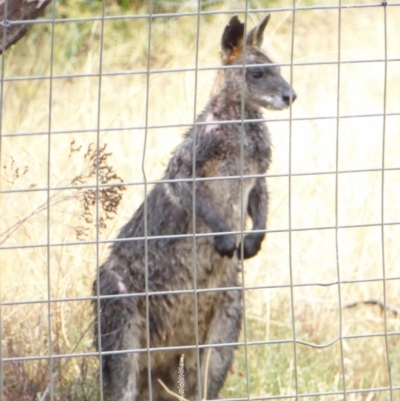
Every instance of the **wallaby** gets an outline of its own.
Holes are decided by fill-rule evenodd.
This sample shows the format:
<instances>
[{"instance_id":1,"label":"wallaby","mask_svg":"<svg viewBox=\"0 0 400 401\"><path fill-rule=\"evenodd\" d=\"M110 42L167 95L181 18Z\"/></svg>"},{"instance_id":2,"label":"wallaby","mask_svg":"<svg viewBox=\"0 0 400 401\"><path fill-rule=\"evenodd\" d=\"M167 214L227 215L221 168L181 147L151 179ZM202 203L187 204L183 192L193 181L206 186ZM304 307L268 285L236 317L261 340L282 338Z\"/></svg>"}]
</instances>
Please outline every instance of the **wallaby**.
<instances>
[{"instance_id":1,"label":"wallaby","mask_svg":"<svg viewBox=\"0 0 400 401\"><path fill-rule=\"evenodd\" d=\"M185 397L192 401L200 398L215 399L223 385L232 362L234 346L215 346L238 342L242 313L242 293L239 283L241 260L255 256L259 251L265 234L268 198L265 179L253 176L266 174L271 158L270 137L266 125L259 121L262 117L261 108L284 109L295 100L296 94L280 74L280 70L261 49L264 30L270 17L268 14L245 38L244 24L234 15L222 34L222 64L233 67L220 70L208 104L173 155L164 174L164 182L159 183L148 193L146 204L142 204L117 237L128 240L114 242L109 259L99 269L99 281L94 283L93 293L108 297L101 298L99 311L95 300L95 345L101 344L103 376L108 396L114 401L142 401L150 399L148 369L151 369L152 400L169 400L174 399L157 383L159 378L172 390L177 390L177 369L181 354L185 353ZM202 394L207 347L200 348L200 367L197 366L196 331L199 345L213 344L209 360L207 394ZM246 213L251 217L254 232L244 236L242 245L238 232L244 229ZM146 322L146 268L149 292L164 292L148 296L149 321ZM189 349L164 350L176 346L193 346ZM164 349L150 351L150 367L146 347ZM202 383L198 383L197 369L201 370ZM151 341L147 345L147 329ZM202 291L194 293L195 286ZM195 299L197 295L197 314Z\"/></svg>"}]
</instances>

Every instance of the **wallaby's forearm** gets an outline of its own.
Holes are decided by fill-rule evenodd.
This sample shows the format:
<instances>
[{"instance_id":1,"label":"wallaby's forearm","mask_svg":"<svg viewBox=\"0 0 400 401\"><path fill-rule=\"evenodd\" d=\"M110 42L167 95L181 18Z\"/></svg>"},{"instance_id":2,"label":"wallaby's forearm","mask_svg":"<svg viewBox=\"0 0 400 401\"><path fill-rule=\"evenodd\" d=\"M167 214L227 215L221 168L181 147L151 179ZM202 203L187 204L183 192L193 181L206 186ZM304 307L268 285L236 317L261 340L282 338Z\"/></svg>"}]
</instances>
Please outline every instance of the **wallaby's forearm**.
<instances>
[{"instance_id":1,"label":"wallaby's forearm","mask_svg":"<svg viewBox=\"0 0 400 401\"><path fill-rule=\"evenodd\" d=\"M199 187L196 191L196 200L195 198L196 206L196 215L204 220L204 221L211 230L211 231L215 233L224 232L228 232L232 230L223 219L217 211L206 193Z\"/></svg>"},{"instance_id":2,"label":"wallaby's forearm","mask_svg":"<svg viewBox=\"0 0 400 401\"><path fill-rule=\"evenodd\" d=\"M215 233L232 231L230 228L215 209L208 196L200 190L196 192L196 215L202 218L211 230ZM232 257L236 249L236 239L234 235L230 234L226 234L224 235L216 235L214 238L214 246L217 252L222 256Z\"/></svg>"},{"instance_id":3,"label":"wallaby's forearm","mask_svg":"<svg viewBox=\"0 0 400 401\"><path fill-rule=\"evenodd\" d=\"M195 215L203 220L213 233L228 232L232 230L215 208L205 190L201 186L201 184L196 186L195 195ZM214 246L217 252L222 256L232 257L236 249L236 240L234 234L227 234L223 235L218 235L214 236ZM192 211L192 203L189 206L189 202L194 202L193 201L193 191L189 183L183 183L188 196L184 196L185 202L185 207Z\"/></svg>"},{"instance_id":4,"label":"wallaby's forearm","mask_svg":"<svg viewBox=\"0 0 400 401\"><path fill-rule=\"evenodd\" d=\"M268 195L266 185L265 178L257 178L256 182L249 195L248 204L248 213L252 219L253 225L253 230L266 230L266 223L268 204Z\"/></svg>"},{"instance_id":5,"label":"wallaby's forearm","mask_svg":"<svg viewBox=\"0 0 400 401\"><path fill-rule=\"evenodd\" d=\"M266 221L268 197L265 180L264 178L257 178L255 185L250 192L248 202L248 212L253 222L253 230L266 230ZM257 254L261 247L262 242L265 236L265 233L248 233L243 240L243 244L240 244L237 251L238 258L243 259L251 258Z\"/></svg>"}]
</instances>

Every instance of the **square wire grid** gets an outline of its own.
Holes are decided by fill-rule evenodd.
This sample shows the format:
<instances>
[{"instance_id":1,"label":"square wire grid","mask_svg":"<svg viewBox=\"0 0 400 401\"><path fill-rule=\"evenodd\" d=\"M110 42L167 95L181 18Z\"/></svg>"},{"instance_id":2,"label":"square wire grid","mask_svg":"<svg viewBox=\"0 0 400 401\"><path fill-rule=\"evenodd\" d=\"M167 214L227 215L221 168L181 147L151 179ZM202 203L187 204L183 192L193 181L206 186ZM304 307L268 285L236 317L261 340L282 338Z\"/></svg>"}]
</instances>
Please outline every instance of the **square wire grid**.
<instances>
[{"instance_id":1,"label":"square wire grid","mask_svg":"<svg viewBox=\"0 0 400 401\"><path fill-rule=\"evenodd\" d=\"M45 181L37 187L14 188L10 186L1 189L2 197L41 193L46 194L41 210L45 212L45 236L42 240L28 244L7 241L10 227L5 227L6 239L1 242L2 252L38 248L44 249L47 283L45 298L40 299L30 298L12 299L2 291L0 325L2 342L0 372L1 382L7 384L4 364L43 360L48 361L49 378L47 387L38 391L41 399L58 399L56 383L61 370L57 361L80 357L84 358L97 357L101 360L101 354L91 350L78 352L72 347L70 353L57 352L55 348L54 327L57 322L53 309L56 304L67 304L81 301L100 300L100 297L82 296L67 297L53 296L52 280L54 261L53 251L65 247L94 246L94 266L99 266L102 259L100 246L116 241L105 237L96 229L94 238L74 241L53 240L51 234L53 224L51 215L53 194L58 191L93 189L98 196L100 189L118 186L131 187L142 186L146 195L151 185L160 181L147 178L146 160L151 138L149 133L159 129L186 129L195 124L198 111L198 74L230 67L198 66L201 49L200 37L202 18L214 18L221 14L227 19L236 14L244 15L245 21L257 13L289 13L291 17L291 38L289 60L279 65L290 70L290 84L296 69L310 66L335 67L337 76L336 92L326 94L336 98L334 113L295 117L291 106L287 118L265 118L268 124L287 122L288 126L287 171L266 174L267 180L287 178L287 226L267 229L267 239L274 234L288 234L288 278L287 282L246 285L243 275L242 288L245 293L252 291L288 290L292 338L249 339L247 324L250 318L246 317L246 305L248 298L244 297L243 339L236 344L244 350L245 391L243 396L228 399L242 400L251 399L292 399L322 397L341 397L347 400L382 392L394 401L400 385L391 378L395 352L390 346L390 339L399 335L399 330L388 330L388 314L397 310L388 302L387 285L400 279L399 274L388 276L385 259L385 245L388 240L384 227L400 225L398 219L387 221L385 217L385 174L398 171L400 166L386 167L385 161L387 118L400 116L398 105L388 111L387 98L389 65L400 61L398 52L393 58L388 53L388 14L399 7L400 3L387 3L319 5L303 5L294 2L286 6L266 9L256 8L248 0L235 9L225 10L207 10L198 2L191 11L153 13L154 5L149 1L148 13L139 14L109 15L105 1L94 16L63 18L57 13L57 3L52 3L50 17L46 19L25 21L28 25L44 24L51 30L49 73L42 75L7 76L6 51L2 58L2 78L1 83L2 105L1 111L2 165L9 162L4 159L3 143L9 138L46 137L46 145L43 149L47 157ZM69 182L65 185L54 185L51 162L59 156L53 148L64 134L93 135L97 158L101 151L102 133L133 131L144 132L141 165L143 179L132 179L119 184L100 183L100 172L97 166L93 182L81 185ZM157 19L194 18L196 23L193 27L195 35L194 65L186 68L152 68L152 41L147 40L145 64L143 68L131 70L104 71L105 33L107 22L123 20L130 24L146 20L148 39L152 37ZM316 342L303 340L296 329L298 317L295 290L317 286L337 288L338 333L330 341ZM55 73L56 24L95 23L100 24L100 34L96 39L99 45L98 70L87 73ZM3 127L6 84L34 81L48 85L48 117L44 131L11 132ZM194 74L193 114L188 123L150 124L152 76L189 72ZM330 280L296 282L293 276L293 238L298 233L310 230L325 232L332 229L334 233L334 263L336 267L336 279ZM293 124L305 121L317 123L321 120L335 120L335 152L334 169L299 172L293 171L294 152ZM249 348L293 344L292 369L294 386L291 393L252 395ZM318 12L337 12L337 59L333 61L299 61L294 58L297 13ZM341 90L343 65L378 63L383 64L383 109L367 113L341 113ZM96 100L97 118L94 128L85 128L57 129L53 116L55 112L54 91L57 84L63 80L79 79L97 81ZM381 166L370 168L340 168L341 121L372 117L381 119ZM8 356L6 330L7 307L44 305L47 310L47 354ZM108 112L103 105L103 86L106 79L137 76L144 79L145 112L142 123L131 125L106 127L102 122L102 114ZM380 175L380 192L379 221L357 224L341 223L339 215L341 177L357 173L375 173ZM368 227L380 229L381 273L380 278L359 276L344 279L341 267L340 229L363 229ZM298 198L293 196L295 178L321 176L333 176L334 184L334 222L311 227L292 224ZM342 59L341 47L343 37L342 14L349 9L361 12L364 8L374 10L383 23L383 57ZM360 388L346 388L346 365L351 357L346 357L346 341L369 338L379 337L384 339L384 352L388 378L386 386L367 385ZM354 305L343 303L343 285L382 283L382 299L374 303L381 306L383 314L383 329L373 333L362 332L347 334L343 327L345 319L342 311ZM299 346L305 346L320 350L331 347L339 343L340 384L338 389L307 391L301 390L301 374L298 367ZM9 26L20 22L2 20L3 42ZM95 204L95 220L98 227L101 213L98 200ZM8 278L7 273L0 270L2 289ZM100 399L104 399L101 371L99 377ZM365 302L374 305L373 299L355 299L354 304ZM0 400L9 400L3 387ZM152 294L148 290L148 281L146 276L146 299ZM197 282L194 276L195 298L201 290L196 289ZM195 349L202 349L197 337ZM148 346L147 351L149 363L151 350ZM247 234L244 229L236 234ZM183 351L189 347L176 347ZM306 94L298 93L300 99ZM146 338L149 345L149 331Z\"/></svg>"}]
</instances>

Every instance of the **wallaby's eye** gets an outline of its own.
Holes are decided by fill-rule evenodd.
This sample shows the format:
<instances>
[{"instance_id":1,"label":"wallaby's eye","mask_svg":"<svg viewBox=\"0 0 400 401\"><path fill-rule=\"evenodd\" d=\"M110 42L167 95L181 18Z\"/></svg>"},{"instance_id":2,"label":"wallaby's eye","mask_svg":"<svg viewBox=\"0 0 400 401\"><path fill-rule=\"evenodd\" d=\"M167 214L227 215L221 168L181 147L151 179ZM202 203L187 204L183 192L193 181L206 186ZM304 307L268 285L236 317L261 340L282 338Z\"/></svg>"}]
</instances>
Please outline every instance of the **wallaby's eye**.
<instances>
[{"instance_id":1,"label":"wallaby's eye","mask_svg":"<svg viewBox=\"0 0 400 401\"><path fill-rule=\"evenodd\" d=\"M262 71L258 69L255 69L250 72L252 77L256 79L258 79L262 77Z\"/></svg>"}]
</instances>

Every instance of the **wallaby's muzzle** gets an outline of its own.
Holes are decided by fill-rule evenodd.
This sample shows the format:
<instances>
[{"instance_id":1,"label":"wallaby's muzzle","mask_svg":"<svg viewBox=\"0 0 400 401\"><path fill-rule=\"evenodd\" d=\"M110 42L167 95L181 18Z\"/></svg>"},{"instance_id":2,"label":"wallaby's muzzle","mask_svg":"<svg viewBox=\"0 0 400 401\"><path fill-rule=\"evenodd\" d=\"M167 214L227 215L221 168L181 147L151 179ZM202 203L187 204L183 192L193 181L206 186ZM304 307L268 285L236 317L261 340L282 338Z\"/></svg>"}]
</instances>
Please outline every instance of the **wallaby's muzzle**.
<instances>
[{"instance_id":1,"label":"wallaby's muzzle","mask_svg":"<svg viewBox=\"0 0 400 401\"><path fill-rule=\"evenodd\" d=\"M288 105L288 106L296 100L297 96L294 90L290 89L286 91L282 94L283 101Z\"/></svg>"}]
</instances>

